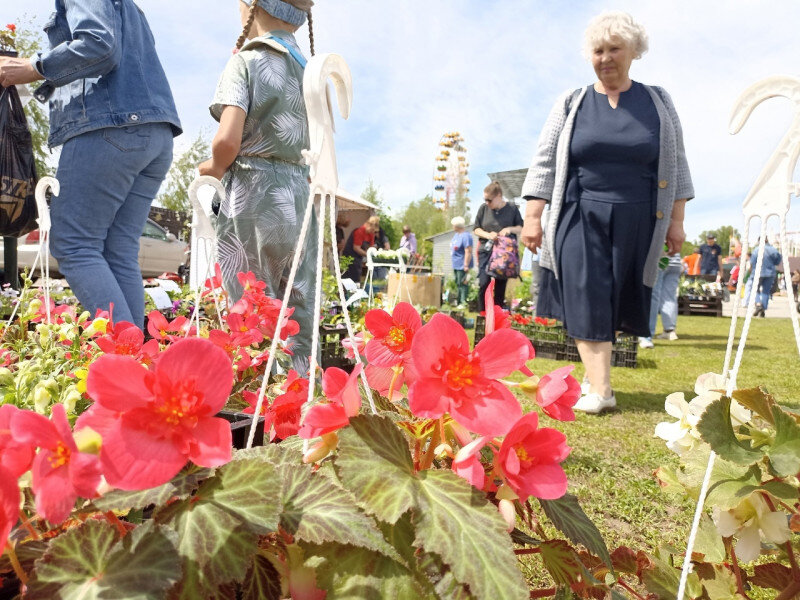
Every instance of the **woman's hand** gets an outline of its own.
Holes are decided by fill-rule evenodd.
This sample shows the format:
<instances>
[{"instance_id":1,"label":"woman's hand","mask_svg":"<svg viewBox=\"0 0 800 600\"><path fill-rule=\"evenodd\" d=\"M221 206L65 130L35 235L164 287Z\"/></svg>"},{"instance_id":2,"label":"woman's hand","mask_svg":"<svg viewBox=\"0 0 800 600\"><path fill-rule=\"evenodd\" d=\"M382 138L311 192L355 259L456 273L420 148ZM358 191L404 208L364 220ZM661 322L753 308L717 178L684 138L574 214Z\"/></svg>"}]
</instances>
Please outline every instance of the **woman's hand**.
<instances>
[{"instance_id":1,"label":"woman's hand","mask_svg":"<svg viewBox=\"0 0 800 600\"><path fill-rule=\"evenodd\" d=\"M507 227L502 229L496 234L496 238L498 236L507 236L511 234L512 233L512 229L513 228Z\"/></svg>"},{"instance_id":2,"label":"woman's hand","mask_svg":"<svg viewBox=\"0 0 800 600\"><path fill-rule=\"evenodd\" d=\"M672 219L669 226L666 236L667 252L670 255L680 253L683 243L686 238L682 220Z\"/></svg>"},{"instance_id":3,"label":"woman's hand","mask_svg":"<svg viewBox=\"0 0 800 600\"><path fill-rule=\"evenodd\" d=\"M208 159L198 165L198 169L201 176L206 175L214 177L220 181L224 175L225 171L215 167L213 159Z\"/></svg>"},{"instance_id":4,"label":"woman's hand","mask_svg":"<svg viewBox=\"0 0 800 600\"><path fill-rule=\"evenodd\" d=\"M535 253L541 246L543 233L540 217L526 216L521 234L521 241L530 251Z\"/></svg>"}]
</instances>

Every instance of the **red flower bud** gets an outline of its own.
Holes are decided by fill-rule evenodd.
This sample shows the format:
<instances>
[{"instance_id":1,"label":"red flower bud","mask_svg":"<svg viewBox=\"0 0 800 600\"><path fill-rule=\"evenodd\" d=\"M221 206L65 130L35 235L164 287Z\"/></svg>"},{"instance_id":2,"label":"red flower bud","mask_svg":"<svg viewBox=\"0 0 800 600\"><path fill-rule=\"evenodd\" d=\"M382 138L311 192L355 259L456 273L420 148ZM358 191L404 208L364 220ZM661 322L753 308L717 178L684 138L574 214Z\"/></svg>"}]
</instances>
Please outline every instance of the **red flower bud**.
<instances>
[{"instance_id":1,"label":"red flower bud","mask_svg":"<svg viewBox=\"0 0 800 600\"><path fill-rule=\"evenodd\" d=\"M17 31L16 30L16 25L12 23L6 25L7 29L11 30L13 32Z\"/></svg>"}]
</instances>

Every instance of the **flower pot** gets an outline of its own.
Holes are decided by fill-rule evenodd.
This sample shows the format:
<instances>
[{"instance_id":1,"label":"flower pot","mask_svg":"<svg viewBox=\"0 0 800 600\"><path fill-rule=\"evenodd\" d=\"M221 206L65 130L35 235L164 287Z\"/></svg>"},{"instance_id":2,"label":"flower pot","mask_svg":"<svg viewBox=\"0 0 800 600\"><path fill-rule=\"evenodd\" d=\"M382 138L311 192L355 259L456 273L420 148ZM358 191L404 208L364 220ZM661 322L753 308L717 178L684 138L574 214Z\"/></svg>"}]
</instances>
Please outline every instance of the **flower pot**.
<instances>
[{"instance_id":1,"label":"flower pot","mask_svg":"<svg viewBox=\"0 0 800 600\"><path fill-rule=\"evenodd\" d=\"M216 416L226 419L230 422L232 438L232 446L236 449L245 449L253 415L234 411L222 410ZM264 426L265 418L259 417L253 444L255 446L262 446L264 442Z\"/></svg>"}]
</instances>

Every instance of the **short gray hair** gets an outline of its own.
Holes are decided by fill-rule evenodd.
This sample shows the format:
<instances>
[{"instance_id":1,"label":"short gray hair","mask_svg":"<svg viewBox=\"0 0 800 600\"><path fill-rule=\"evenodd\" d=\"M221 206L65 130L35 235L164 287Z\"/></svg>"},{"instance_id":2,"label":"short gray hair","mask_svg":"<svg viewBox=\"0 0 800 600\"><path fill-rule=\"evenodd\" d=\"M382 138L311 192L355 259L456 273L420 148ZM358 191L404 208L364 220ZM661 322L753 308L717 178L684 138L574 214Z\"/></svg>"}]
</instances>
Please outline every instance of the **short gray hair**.
<instances>
[{"instance_id":1,"label":"short gray hair","mask_svg":"<svg viewBox=\"0 0 800 600\"><path fill-rule=\"evenodd\" d=\"M584 34L584 46L583 50L585 58L590 59L595 48L614 37L620 38L626 46L632 50L636 60L648 51L648 36L643 26L634 20L630 14L620 11L606 11L593 18L589 23Z\"/></svg>"}]
</instances>

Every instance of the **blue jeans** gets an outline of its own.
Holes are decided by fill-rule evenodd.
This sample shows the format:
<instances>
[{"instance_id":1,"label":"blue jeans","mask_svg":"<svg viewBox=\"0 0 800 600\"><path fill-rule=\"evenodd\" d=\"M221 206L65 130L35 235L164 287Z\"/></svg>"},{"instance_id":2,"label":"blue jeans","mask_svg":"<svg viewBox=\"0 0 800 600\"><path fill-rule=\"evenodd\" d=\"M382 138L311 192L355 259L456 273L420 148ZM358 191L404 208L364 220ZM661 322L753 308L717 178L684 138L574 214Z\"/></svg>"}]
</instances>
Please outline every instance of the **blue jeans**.
<instances>
[{"instance_id":1,"label":"blue jeans","mask_svg":"<svg viewBox=\"0 0 800 600\"><path fill-rule=\"evenodd\" d=\"M681 267L677 265L671 265L663 269L659 269L656 282L653 288L652 293L649 324L651 336L655 335L655 330L659 313L661 315L663 331L672 331L676 328L678 308L677 295L681 271Z\"/></svg>"},{"instance_id":2,"label":"blue jeans","mask_svg":"<svg viewBox=\"0 0 800 600\"><path fill-rule=\"evenodd\" d=\"M774 275L772 276L762 277L760 278L756 296L756 303L760 303L766 311L767 309L775 277Z\"/></svg>"},{"instance_id":3,"label":"blue jeans","mask_svg":"<svg viewBox=\"0 0 800 600\"><path fill-rule=\"evenodd\" d=\"M150 123L142 125L94 130L69 139L62 148L57 175L60 185L60 195L53 198L51 208L52 224L50 248L70 286L83 307L93 314L99 309L108 310L112 303L114 322L129 321L142 328L144 321L144 289L138 259L140 238L153 200L171 165L173 144L173 132L167 123Z\"/></svg>"}]
</instances>

